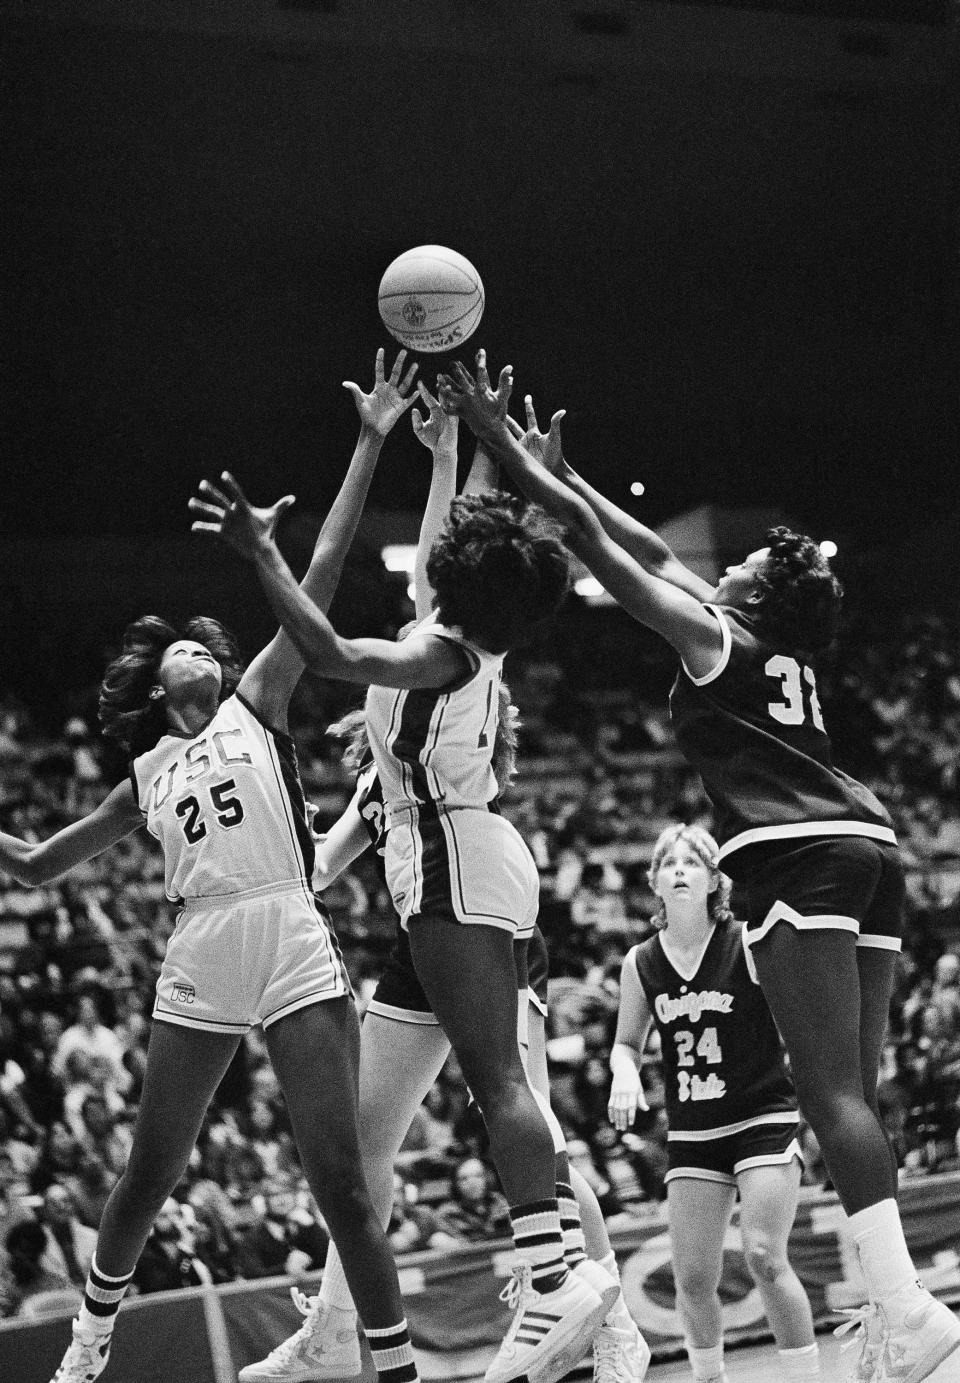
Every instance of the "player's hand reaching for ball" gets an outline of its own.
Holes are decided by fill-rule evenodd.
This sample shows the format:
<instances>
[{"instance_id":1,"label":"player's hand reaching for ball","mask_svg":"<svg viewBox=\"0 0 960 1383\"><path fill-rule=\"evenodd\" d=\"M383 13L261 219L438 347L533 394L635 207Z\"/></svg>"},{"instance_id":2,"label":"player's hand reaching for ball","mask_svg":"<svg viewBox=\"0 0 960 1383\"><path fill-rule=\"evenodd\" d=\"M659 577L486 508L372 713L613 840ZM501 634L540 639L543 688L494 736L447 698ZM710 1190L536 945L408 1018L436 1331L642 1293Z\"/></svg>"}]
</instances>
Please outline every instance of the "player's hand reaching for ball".
<instances>
[{"instance_id":1,"label":"player's hand reaching for ball","mask_svg":"<svg viewBox=\"0 0 960 1383\"><path fill-rule=\"evenodd\" d=\"M258 508L251 505L237 482L229 472L223 471L221 475L219 488L206 480L199 483L200 497L191 497L188 507L195 513L204 516L191 524L192 531L210 533L220 537L246 558L254 561L258 552L271 546L280 517L294 502L294 495L286 495L268 508Z\"/></svg>"},{"instance_id":2,"label":"player's hand reaching for ball","mask_svg":"<svg viewBox=\"0 0 960 1383\"><path fill-rule=\"evenodd\" d=\"M476 376L472 376L460 362L454 362L452 375L438 374L438 399L445 413L462 417L477 437L486 438L499 436L506 426L507 407L513 384L512 366L506 366L501 370L496 391L491 388L485 352L481 347L476 356Z\"/></svg>"},{"instance_id":3,"label":"player's hand reaching for ball","mask_svg":"<svg viewBox=\"0 0 960 1383\"><path fill-rule=\"evenodd\" d=\"M608 1106L608 1119L620 1131L625 1131L632 1125L638 1108L647 1111L648 1105L643 1092L639 1074L629 1063L624 1063L623 1068L619 1068L614 1072Z\"/></svg>"},{"instance_id":4,"label":"player's hand reaching for ball","mask_svg":"<svg viewBox=\"0 0 960 1383\"><path fill-rule=\"evenodd\" d=\"M565 410L558 410L552 417L546 435L540 431L535 412L532 397L529 393L524 399L527 427L525 431L512 419L508 418L508 425L523 447L552 474L558 474L564 462L560 426L561 422L565 415Z\"/></svg>"},{"instance_id":5,"label":"player's hand reaching for ball","mask_svg":"<svg viewBox=\"0 0 960 1383\"><path fill-rule=\"evenodd\" d=\"M458 417L447 413L442 408L438 399L433 396L421 380L417 386L417 391L429 410L426 421L417 407L412 410L411 419L414 433L420 442L434 453L441 451L456 451L458 435Z\"/></svg>"},{"instance_id":6,"label":"player's hand reaching for ball","mask_svg":"<svg viewBox=\"0 0 960 1383\"><path fill-rule=\"evenodd\" d=\"M384 351L381 347L376 354L374 387L370 394L364 394L358 385L351 381L344 381L343 385L352 395L363 426L371 430L381 437L385 437L417 396L412 387L418 367L414 362L400 379L407 353L404 349L399 352L389 378L385 376Z\"/></svg>"}]
</instances>

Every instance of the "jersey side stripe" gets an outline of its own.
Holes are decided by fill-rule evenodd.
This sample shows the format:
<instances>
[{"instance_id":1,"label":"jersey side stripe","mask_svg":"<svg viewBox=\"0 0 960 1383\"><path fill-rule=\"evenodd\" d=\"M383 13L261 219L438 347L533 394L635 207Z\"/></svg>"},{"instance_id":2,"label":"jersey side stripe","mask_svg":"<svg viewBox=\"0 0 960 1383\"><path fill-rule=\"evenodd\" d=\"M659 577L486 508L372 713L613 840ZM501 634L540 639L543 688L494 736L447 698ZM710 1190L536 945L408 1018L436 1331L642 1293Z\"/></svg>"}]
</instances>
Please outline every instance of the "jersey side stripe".
<instances>
[{"instance_id":1,"label":"jersey side stripe","mask_svg":"<svg viewBox=\"0 0 960 1383\"><path fill-rule=\"evenodd\" d=\"M300 837L296 823L296 798L279 752L274 733L259 721L255 722L262 736L277 783L279 800L282 804L294 857L299 863L301 876L305 881L312 876L312 864L308 871L307 860L312 859L313 851L312 836L309 845ZM306 823L304 806L304 832L309 835L309 828ZM303 807L302 792L299 800Z\"/></svg>"},{"instance_id":2,"label":"jersey side stripe","mask_svg":"<svg viewBox=\"0 0 960 1383\"><path fill-rule=\"evenodd\" d=\"M412 797L420 801L430 801L430 789L426 769L420 759L421 752L425 749L434 713L440 698L445 694L432 689L408 692L397 734L392 747L393 755L409 769Z\"/></svg>"}]
</instances>

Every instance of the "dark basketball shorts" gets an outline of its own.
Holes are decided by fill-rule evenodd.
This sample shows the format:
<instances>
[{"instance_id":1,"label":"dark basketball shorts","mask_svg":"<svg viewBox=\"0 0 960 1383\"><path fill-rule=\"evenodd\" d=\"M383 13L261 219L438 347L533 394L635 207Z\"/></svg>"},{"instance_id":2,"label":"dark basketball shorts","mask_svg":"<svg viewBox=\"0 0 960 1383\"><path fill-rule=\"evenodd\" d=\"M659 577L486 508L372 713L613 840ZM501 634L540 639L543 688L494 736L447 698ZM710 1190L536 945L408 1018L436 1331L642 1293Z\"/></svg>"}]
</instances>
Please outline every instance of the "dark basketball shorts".
<instances>
[{"instance_id":1,"label":"dark basketball shorts","mask_svg":"<svg viewBox=\"0 0 960 1383\"><path fill-rule=\"evenodd\" d=\"M735 1187L738 1174L752 1167L786 1165L796 1158L802 1165L803 1159L797 1136L799 1116L796 1112L781 1112L756 1117L730 1126L728 1132L718 1134L716 1130L702 1134L668 1133L668 1169L665 1182L684 1177L712 1181Z\"/></svg>"},{"instance_id":2,"label":"dark basketball shorts","mask_svg":"<svg viewBox=\"0 0 960 1383\"><path fill-rule=\"evenodd\" d=\"M397 934L374 994L368 1005L368 1012L403 1022L436 1026L438 1022L417 975L411 953L408 933L398 925ZM518 991L526 990L528 1001L536 1006L541 1013L546 1014L548 957L546 944L540 929L536 927L529 942L514 942L514 951L518 973Z\"/></svg>"},{"instance_id":3,"label":"dark basketball shorts","mask_svg":"<svg viewBox=\"0 0 960 1383\"><path fill-rule=\"evenodd\" d=\"M900 951L905 887L900 853L895 845L860 836L836 836L767 846L737 874L746 909L744 940L748 950L757 944L782 920L800 931L831 929L854 933L857 946Z\"/></svg>"}]
</instances>

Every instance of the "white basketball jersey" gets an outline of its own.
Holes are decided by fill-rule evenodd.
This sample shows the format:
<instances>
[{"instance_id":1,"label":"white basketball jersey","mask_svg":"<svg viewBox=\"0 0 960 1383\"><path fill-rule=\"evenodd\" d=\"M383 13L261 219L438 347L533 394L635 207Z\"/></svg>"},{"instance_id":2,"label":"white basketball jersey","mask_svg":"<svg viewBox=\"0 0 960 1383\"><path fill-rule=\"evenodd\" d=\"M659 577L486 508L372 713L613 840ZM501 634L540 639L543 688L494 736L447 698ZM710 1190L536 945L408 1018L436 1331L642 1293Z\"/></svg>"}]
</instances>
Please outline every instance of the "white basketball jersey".
<instances>
[{"instance_id":1,"label":"white basketball jersey","mask_svg":"<svg viewBox=\"0 0 960 1383\"><path fill-rule=\"evenodd\" d=\"M236 693L224 701L207 727L195 737L168 732L154 748L132 761L130 778L148 829L159 840L164 853L166 894L172 900L229 895L300 880L309 890L315 849L308 824L293 742L290 735L268 728Z\"/></svg>"},{"instance_id":2,"label":"white basketball jersey","mask_svg":"<svg viewBox=\"0 0 960 1383\"><path fill-rule=\"evenodd\" d=\"M437 636L463 649L471 669L453 689L400 690L378 686L369 687L365 709L368 735L386 803L443 803L449 806L484 808L497 794L497 783L491 764L499 710L499 692L504 654L492 654L467 641L459 630L443 626L433 614L410 633L408 640Z\"/></svg>"}]
</instances>

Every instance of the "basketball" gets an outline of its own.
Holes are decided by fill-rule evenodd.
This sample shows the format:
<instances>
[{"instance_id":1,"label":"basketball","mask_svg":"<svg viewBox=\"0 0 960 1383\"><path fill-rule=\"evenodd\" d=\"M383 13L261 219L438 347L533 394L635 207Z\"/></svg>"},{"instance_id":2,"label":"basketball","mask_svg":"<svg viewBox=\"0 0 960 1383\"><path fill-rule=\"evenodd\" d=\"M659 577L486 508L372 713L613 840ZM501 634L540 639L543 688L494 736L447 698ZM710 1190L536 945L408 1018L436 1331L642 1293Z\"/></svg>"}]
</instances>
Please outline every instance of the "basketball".
<instances>
[{"instance_id":1,"label":"basketball","mask_svg":"<svg viewBox=\"0 0 960 1383\"><path fill-rule=\"evenodd\" d=\"M381 280L378 295L379 312L385 326L392 336L403 345L418 352L437 353L455 349L473 333L480 321L484 308L484 289L476 269L464 256L444 246L424 245L406 251L391 262Z\"/></svg>"}]
</instances>

